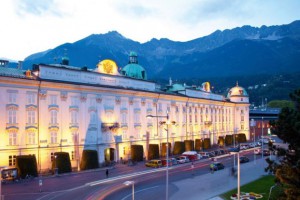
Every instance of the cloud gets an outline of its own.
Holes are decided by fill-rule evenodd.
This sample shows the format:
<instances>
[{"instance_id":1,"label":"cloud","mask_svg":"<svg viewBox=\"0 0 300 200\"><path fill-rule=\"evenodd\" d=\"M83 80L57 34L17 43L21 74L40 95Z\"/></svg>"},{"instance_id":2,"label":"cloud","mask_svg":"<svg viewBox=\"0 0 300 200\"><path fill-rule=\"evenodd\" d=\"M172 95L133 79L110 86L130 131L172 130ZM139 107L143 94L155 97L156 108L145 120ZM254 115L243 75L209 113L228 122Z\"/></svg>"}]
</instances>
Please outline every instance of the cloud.
<instances>
[{"instance_id":1,"label":"cloud","mask_svg":"<svg viewBox=\"0 0 300 200\"><path fill-rule=\"evenodd\" d=\"M15 10L17 14L18 15L22 17L27 15L31 15L40 16L48 14L56 16L61 16L61 12L59 12L59 10L54 0L14 0L15 2Z\"/></svg>"}]
</instances>

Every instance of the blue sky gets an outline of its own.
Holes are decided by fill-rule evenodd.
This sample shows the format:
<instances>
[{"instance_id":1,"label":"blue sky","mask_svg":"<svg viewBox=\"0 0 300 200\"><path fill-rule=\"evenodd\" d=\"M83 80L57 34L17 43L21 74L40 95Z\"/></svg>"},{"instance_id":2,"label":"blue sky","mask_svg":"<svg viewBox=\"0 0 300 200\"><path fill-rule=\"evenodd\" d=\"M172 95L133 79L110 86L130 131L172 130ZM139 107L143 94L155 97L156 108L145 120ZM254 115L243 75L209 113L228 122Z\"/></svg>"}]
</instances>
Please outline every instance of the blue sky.
<instances>
[{"instance_id":1,"label":"blue sky","mask_svg":"<svg viewBox=\"0 0 300 200\"><path fill-rule=\"evenodd\" d=\"M49 49L54 48L59 45L68 42L74 42L92 34L103 34L113 30L117 31L125 37L143 43L155 38L168 38L175 41L188 41L200 37L208 35L217 30L222 30L249 25L257 27L264 26L287 24L300 19L300 0L133 0L129 1L123 0L0 0L0 6L1 10L0 15L1 33L0 42L1 46L0 51L0 58L6 58L14 60L22 60L29 55Z\"/></svg>"}]
</instances>

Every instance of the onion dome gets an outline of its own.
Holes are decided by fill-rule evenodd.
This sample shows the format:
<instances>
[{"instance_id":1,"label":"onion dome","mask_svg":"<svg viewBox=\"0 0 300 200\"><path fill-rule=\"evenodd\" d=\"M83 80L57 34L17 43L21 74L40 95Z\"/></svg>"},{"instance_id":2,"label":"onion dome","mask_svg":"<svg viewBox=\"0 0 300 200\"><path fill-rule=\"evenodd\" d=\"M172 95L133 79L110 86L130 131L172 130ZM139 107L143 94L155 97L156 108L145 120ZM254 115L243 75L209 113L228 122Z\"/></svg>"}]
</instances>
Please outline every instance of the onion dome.
<instances>
[{"instance_id":1,"label":"onion dome","mask_svg":"<svg viewBox=\"0 0 300 200\"><path fill-rule=\"evenodd\" d=\"M147 77L145 69L140 65L138 64L137 53L133 52L130 52L129 59L129 63L122 69L121 73L126 76L129 77L139 79L147 80Z\"/></svg>"}]
</instances>

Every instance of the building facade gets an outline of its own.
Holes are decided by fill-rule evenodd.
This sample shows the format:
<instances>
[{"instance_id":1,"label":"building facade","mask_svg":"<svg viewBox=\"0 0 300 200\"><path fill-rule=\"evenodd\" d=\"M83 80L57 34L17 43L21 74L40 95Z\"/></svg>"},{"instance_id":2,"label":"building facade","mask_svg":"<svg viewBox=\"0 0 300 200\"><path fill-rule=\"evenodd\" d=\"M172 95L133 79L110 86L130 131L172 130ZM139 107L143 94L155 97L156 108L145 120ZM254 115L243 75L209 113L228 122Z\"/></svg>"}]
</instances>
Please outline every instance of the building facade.
<instances>
[{"instance_id":1,"label":"building facade","mask_svg":"<svg viewBox=\"0 0 300 200\"><path fill-rule=\"evenodd\" d=\"M244 133L249 140L249 98L245 89L237 85L231 89L226 97L221 95L212 93L208 81L197 88L171 82L162 90L156 83L147 80L146 72L142 66L138 64L137 54L132 52L129 58L129 63L119 72L118 67L113 60L105 60L100 62L95 70L70 66L68 64L68 60L63 60L62 64L43 65L43 64L35 65L32 71L25 71L0 66L0 166L15 166L15 156L32 154L36 156L39 170L46 170L51 169L54 152L68 152L70 156L72 167L79 167L82 151L86 149L97 150L100 163L110 160L130 159L131 154L130 150L131 145L136 144L143 145L144 153L146 158L149 144L157 144L161 145L168 140L173 148L176 141L210 138L211 144L217 144L219 137L240 133ZM168 131L162 121L166 121L167 112L170 120L176 122L176 125L169 125ZM157 116L151 119L146 118L147 115Z\"/></svg>"}]
</instances>

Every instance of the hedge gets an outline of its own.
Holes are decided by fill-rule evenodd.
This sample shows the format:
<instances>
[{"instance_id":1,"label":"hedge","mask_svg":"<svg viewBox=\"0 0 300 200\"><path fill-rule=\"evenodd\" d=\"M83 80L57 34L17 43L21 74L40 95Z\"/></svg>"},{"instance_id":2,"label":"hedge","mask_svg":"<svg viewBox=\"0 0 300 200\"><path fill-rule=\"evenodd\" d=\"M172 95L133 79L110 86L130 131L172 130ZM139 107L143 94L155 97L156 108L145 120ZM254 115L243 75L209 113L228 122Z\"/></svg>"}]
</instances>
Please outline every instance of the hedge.
<instances>
[{"instance_id":1,"label":"hedge","mask_svg":"<svg viewBox=\"0 0 300 200\"><path fill-rule=\"evenodd\" d=\"M21 156L16 156L16 167L18 171L18 176L25 179L26 175L30 175L36 177L38 176L37 165L37 163L35 155L19 155Z\"/></svg>"},{"instance_id":2,"label":"hedge","mask_svg":"<svg viewBox=\"0 0 300 200\"><path fill-rule=\"evenodd\" d=\"M59 174L63 173L67 173L72 171L70 158L69 153L65 152L55 152L54 155L57 158L54 158L52 164L52 169L54 173L54 169L57 168Z\"/></svg>"},{"instance_id":3,"label":"hedge","mask_svg":"<svg viewBox=\"0 0 300 200\"><path fill-rule=\"evenodd\" d=\"M185 148L184 142L178 141L177 140L174 144L173 155L183 154L182 153L184 152Z\"/></svg>"},{"instance_id":4,"label":"hedge","mask_svg":"<svg viewBox=\"0 0 300 200\"><path fill-rule=\"evenodd\" d=\"M149 144L148 159L149 160L154 159L158 159L159 157L159 145L157 144Z\"/></svg>"},{"instance_id":5,"label":"hedge","mask_svg":"<svg viewBox=\"0 0 300 200\"><path fill-rule=\"evenodd\" d=\"M162 157L166 157L167 153L166 150L167 152L167 143L162 143L162 150L161 155ZM171 153L171 143L168 143L168 152L170 156Z\"/></svg>"},{"instance_id":6,"label":"hedge","mask_svg":"<svg viewBox=\"0 0 300 200\"><path fill-rule=\"evenodd\" d=\"M99 168L98 156L98 152L95 150L83 150L82 154L82 158L80 164L80 170L85 170Z\"/></svg>"},{"instance_id":7,"label":"hedge","mask_svg":"<svg viewBox=\"0 0 300 200\"><path fill-rule=\"evenodd\" d=\"M196 139L195 142L195 150L197 151L201 151L203 147L203 144L202 139Z\"/></svg>"},{"instance_id":8,"label":"hedge","mask_svg":"<svg viewBox=\"0 0 300 200\"><path fill-rule=\"evenodd\" d=\"M141 145L131 145L131 157L132 161L143 161L143 154L144 156L143 146Z\"/></svg>"},{"instance_id":9,"label":"hedge","mask_svg":"<svg viewBox=\"0 0 300 200\"><path fill-rule=\"evenodd\" d=\"M192 140L184 140L185 150L186 151L194 151L194 141Z\"/></svg>"},{"instance_id":10,"label":"hedge","mask_svg":"<svg viewBox=\"0 0 300 200\"><path fill-rule=\"evenodd\" d=\"M207 149L211 148L211 145L210 138L204 138L203 145L203 149Z\"/></svg>"}]
</instances>

